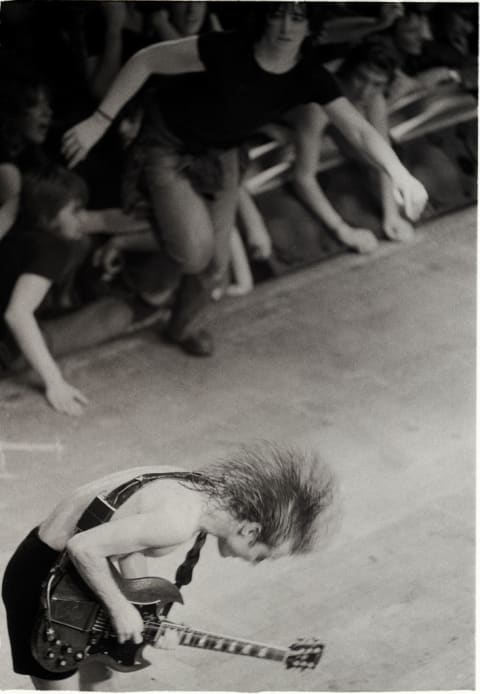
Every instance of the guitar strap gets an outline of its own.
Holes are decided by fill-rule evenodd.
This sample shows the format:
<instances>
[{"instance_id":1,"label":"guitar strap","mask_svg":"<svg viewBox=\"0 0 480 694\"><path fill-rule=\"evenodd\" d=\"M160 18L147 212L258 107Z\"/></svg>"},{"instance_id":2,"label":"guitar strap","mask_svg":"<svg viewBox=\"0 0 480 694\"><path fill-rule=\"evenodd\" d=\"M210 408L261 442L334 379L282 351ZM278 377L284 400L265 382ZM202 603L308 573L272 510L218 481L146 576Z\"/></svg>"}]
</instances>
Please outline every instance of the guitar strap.
<instances>
[{"instance_id":1,"label":"guitar strap","mask_svg":"<svg viewBox=\"0 0 480 694\"><path fill-rule=\"evenodd\" d=\"M199 473L191 472L166 472L162 473L148 473L140 475L120 485L107 494L99 494L87 507L77 523L75 533L82 532L101 524L109 521L120 506L137 491L149 482L164 478L194 482L201 482L208 485L208 479ZM194 568L199 560L200 552L206 540L207 533L202 531L198 533L192 548L188 552L183 562L177 569L175 576L175 584L179 589L191 582ZM61 577L68 558L68 552L64 550L50 572L49 577L44 585L44 602L49 603L49 599L45 594L52 585L52 581ZM172 607L172 602L164 606L162 615L166 616Z\"/></svg>"}]
</instances>

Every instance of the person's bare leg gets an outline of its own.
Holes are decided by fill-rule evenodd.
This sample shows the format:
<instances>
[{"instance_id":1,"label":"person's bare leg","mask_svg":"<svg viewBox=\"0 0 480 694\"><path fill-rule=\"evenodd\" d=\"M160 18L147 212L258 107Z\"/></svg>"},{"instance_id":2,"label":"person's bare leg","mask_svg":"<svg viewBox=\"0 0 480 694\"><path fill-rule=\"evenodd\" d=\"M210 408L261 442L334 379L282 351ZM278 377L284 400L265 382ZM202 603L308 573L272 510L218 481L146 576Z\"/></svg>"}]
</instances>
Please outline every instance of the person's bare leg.
<instances>
[{"instance_id":1,"label":"person's bare leg","mask_svg":"<svg viewBox=\"0 0 480 694\"><path fill-rule=\"evenodd\" d=\"M99 662L89 661L84 664L76 674L71 677L60 680L49 680L32 676L31 679L35 689L45 691L116 691L114 674L110 668Z\"/></svg>"},{"instance_id":2,"label":"person's bare leg","mask_svg":"<svg viewBox=\"0 0 480 694\"><path fill-rule=\"evenodd\" d=\"M80 691L118 691L116 684L116 673L103 663L89 660L82 665L79 672L80 678Z\"/></svg>"},{"instance_id":3,"label":"person's bare leg","mask_svg":"<svg viewBox=\"0 0 480 694\"><path fill-rule=\"evenodd\" d=\"M49 680L32 676L31 679L35 689L45 691L79 691L79 675L77 673L68 678L60 680Z\"/></svg>"}]
</instances>

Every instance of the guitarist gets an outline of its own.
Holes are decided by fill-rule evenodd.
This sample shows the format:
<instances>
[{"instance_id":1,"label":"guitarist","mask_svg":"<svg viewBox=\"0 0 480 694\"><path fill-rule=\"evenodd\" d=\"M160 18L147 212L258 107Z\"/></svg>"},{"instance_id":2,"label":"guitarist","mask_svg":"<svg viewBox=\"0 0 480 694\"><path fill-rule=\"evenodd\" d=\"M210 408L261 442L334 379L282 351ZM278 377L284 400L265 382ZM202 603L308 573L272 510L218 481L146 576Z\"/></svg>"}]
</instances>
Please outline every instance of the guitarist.
<instances>
[{"instance_id":1,"label":"guitarist","mask_svg":"<svg viewBox=\"0 0 480 694\"><path fill-rule=\"evenodd\" d=\"M142 642L143 621L137 609L125 598L112 574L110 562L115 562L124 578L133 578L147 575L146 558L163 556L203 533L215 537L221 557L237 557L254 564L267 559L310 551L319 535L327 527L334 498L334 478L328 467L313 454L265 442L242 447L225 461L212 464L194 473L160 466L123 470L82 486L61 501L39 526L32 530L16 550L5 571L2 594L6 609L14 672L29 675L35 688L43 690L63 690L94 689L101 678L98 672L91 672L88 661L81 669L81 683L76 669L54 674L44 669L33 657L30 642L40 602L42 586L56 560L64 550L80 575L107 609L120 644L129 640L137 644ZM108 522L96 521L85 531L85 521L94 505L106 494L134 480L135 491L117 505ZM155 479L152 473L164 473Z\"/></svg>"}]
</instances>

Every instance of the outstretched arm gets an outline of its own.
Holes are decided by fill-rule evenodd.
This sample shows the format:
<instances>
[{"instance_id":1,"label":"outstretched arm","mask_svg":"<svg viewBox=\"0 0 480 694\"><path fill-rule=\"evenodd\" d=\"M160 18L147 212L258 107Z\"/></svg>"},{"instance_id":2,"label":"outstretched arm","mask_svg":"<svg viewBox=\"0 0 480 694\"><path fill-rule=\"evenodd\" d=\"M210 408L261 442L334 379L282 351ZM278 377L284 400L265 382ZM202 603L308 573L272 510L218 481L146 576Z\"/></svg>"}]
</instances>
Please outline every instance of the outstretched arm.
<instances>
[{"instance_id":1,"label":"outstretched arm","mask_svg":"<svg viewBox=\"0 0 480 694\"><path fill-rule=\"evenodd\" d=\"M295 110L290 120L294 125L295 151L296 155L293 170L292 185L297 195L310 211L326 225L338 240L353 250L362 253L374 252L378 244L375 236L370 230L354 228L345 222L332 205L320 186L317 179L317 171L321 148L321 142L325 128L328 123L328 118L320 106L312 103Z\"/></svg>"},{"instance_id":2,"label":"outstretched arm","mask_svg":"<svg viewBox=\"0 0 480 694\"><path fill-rule=\"evenodd\" d=\"M408 172L389 145L375 129L354 107L345 97L340 97L323 107L333 123L359 152L367 157L376 168L387 173L393 184L394 195L403 206L407 217L412 220L418 219L426 204L428 196L424 186Z\"/></svg>"},{"instance_id":3,"label":"outstretched arm","mask_svg":"<svg viewBox=\"0 0 480 694\"><path fill-rule=\"evenodd\" d=\"M414 231L412 226L408 220L404 219L400 213L396 202L394 198L392 182L389 177L384 171L379 171L380 192L383 216L382 225L385 236L389 239L395 241L408 241L413 237ZM372 101L366 114L369 121L386 142L389 142L388 116L385 98L382 94L378 94Z\"/></svg>"},{"instance_id":4,"label":"outstretched arm","mask_svg":"<svg viewBox=\"0 0 480 694\"><path fill-rule=\"evenodd\" d=\"M66 132L63 139L62 151L68 162L69 166L73 167L86 157L89 151L103 135L112 121L129 100L137 93L149 77L154 74L173 75L188 72L199 72L206 69L198 56L198 37L190 37L182 39L154 44L138 52L130 58L117 75L94 114Z\"/></svg>"},{"instance_id":5,"label":"outstretched arm","mask_svg":"<svg viewBox=\"0 0 480 694\"><path fill-rule=\"evenodd\" d=\"M124 564L123 559L132 554L147 552L153 548L163 549L164 554L177 545L188 541L197 528L193 525L185 522L185 518L174 509L175 500L160 499L162 512L154 513L142 513L109 522L73 536L67 543L67 551L79 573L109 611L120 643L132 639L137 643L141 643L142 639L143 622L138 612L124 596L112 573L109 559L118 559Z\"/></svg>"},{"instance_id":6,"label":"outstretched arm","mask_svg":"<svg viewBox=\"0 0 480 694\"><path fill-rule=\"evenodd\" d=\"M118 235L130 234L152 229L149 223L146 219L137 218L130 214L124 212L119 208L108 208L100 210L83 210L79 213L80 225L80 231L84 234L107 233Z\"/></svg>"},{"instance_id":7,"label":"outstretched arm","mask_svg":"<svg viewBox=\"0 0 480 694\"><path fill-rule=\"evenodd\" d=\"M78 415L82 413L83 405L87 404L87 400L83 394L64 380L60 370L50 353L34 314L52 284L49 280L41 276L27 273L20 276L14 288L9 304L5 313L5 321L12 332L23 354L30 364L43 380L47 400L58 411L71 415Z\"/></svg>"}]
</instances>

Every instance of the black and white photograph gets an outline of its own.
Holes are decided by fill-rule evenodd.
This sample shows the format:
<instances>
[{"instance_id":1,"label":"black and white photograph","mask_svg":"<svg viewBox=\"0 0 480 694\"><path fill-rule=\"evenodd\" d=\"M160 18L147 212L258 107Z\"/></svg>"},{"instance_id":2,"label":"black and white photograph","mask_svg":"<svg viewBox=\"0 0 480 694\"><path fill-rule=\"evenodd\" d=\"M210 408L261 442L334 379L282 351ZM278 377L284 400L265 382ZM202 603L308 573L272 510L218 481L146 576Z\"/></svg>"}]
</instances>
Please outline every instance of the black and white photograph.
<instances>
[{"instance_id":1,"label":"black and white photograph","mask_svg":"<svg viewBox=\"0 0 480 694\"><path fill-rule=\"evenodd\" d=\"M479 2L373 2L226 0L0 0L0 515L0 691L48 690L114 692L366 692L475 691L477 234Z\"/></svg>"}]
</instances>

